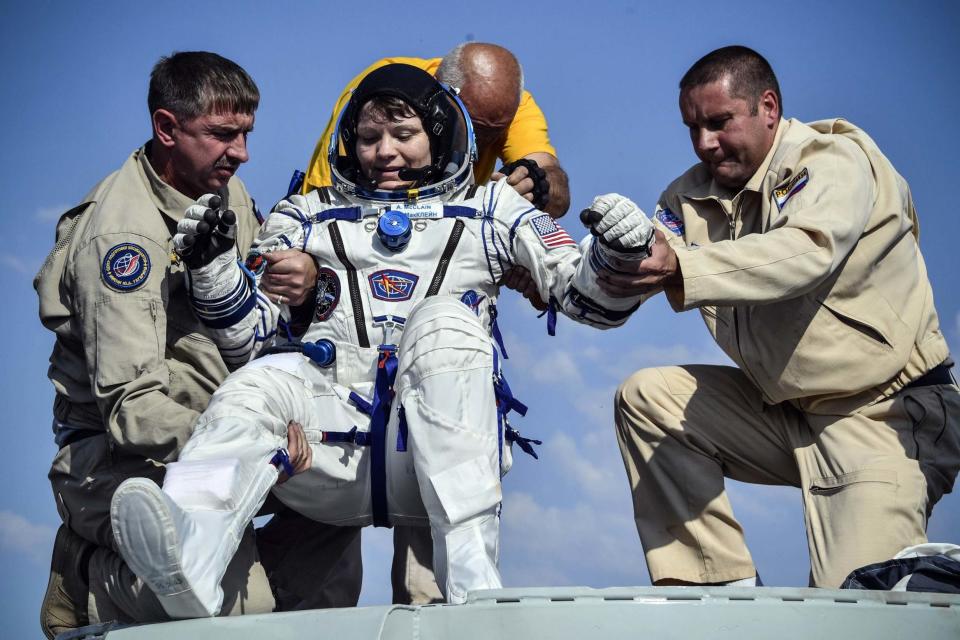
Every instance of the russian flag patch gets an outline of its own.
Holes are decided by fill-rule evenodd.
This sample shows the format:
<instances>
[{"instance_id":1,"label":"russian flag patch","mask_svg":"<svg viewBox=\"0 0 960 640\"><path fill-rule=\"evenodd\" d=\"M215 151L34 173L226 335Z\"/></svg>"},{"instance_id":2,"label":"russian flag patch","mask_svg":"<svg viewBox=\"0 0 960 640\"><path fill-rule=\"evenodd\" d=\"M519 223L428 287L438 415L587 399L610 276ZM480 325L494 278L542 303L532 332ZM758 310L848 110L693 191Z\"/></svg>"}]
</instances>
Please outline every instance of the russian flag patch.
<instances>
[{"instance_id":1,"label":"russian flag patch","mask_svg":"<svg viewBox=\"0 0 960 640\"><path fill-rule=\"evenodd\" d=\"M778 211L781 211L789 199L803 188L809 181L808 169L804 168L796 174L787 182L781 186L774 189L772 196L778 208Z\"/></svg>"},{"instance_id":2,"label":"russian flag patch","mask_svg":"<svg viewBox=\"0 0 960 640\"><path fill-rule=\"evenodd\" d=\"M667 208L658 208L655 217L675 235L683 237L685 230L683 221L675 214Z\"/></svg>"}]
</instances>

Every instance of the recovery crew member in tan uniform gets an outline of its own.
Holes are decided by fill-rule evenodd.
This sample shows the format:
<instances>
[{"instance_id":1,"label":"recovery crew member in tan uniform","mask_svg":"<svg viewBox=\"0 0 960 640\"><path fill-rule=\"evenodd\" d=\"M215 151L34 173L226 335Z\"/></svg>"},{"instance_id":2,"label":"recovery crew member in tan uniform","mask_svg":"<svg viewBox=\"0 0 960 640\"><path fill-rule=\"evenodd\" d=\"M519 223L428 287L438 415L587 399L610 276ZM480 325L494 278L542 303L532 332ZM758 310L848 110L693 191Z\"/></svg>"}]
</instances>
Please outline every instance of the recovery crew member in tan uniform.
<instances>
[{"instance_id":1,"label":"recovery crew member in tan uniform","mask_svg":"<svg viewBox=\"0 0 960 640\"><path fill-rule=\"evenodd\" d=\"M153 595L129 571L113 548L109 508L115 487L129 476L146 476L161 482L165 463L175 460L196 419L227 372L217 349L189 307L183 265L172 251L171 238L185 209L201 194L225 189L230 208L237 215L237 246L244 256L259 227L255 206L242 182L232 175L248 158L245 139L252 128L260 93L251 78L235 63L210 52L182 52L160 60L152 72L148 100L153 126L153 140L134 152L120 168L102 181L78 205L60 217L55 246L35 279L42 323L57 335L48 375L55 386L54 431L59 450L49 474L62 523L55 540L50 580L41 612L41 626L47 636L98 621L145 622L168 619ZM270 612L275 604L263 569L257 562L252 530L247 533L225 579L226 613ZM303 282L315 282L312 259L274 266L273 295L303 296Z\"/></svg>"},{"instance_id":2,"label":"recovery crew member in tan uniform","mask_svg":"<svg viewBox=\"0 0 960 640\"><path fill-rule=\"evenodd\" d=\"M653 584L755 584L757 572L724 490L724 476L747 482L798 486L802 491L813 586L836 587L857 567L891 558L902 548L926 541L926 522L938 498L951 491L960 462L960 394L948 371L952 364L935 309L931 287L917 241L917 221L908 185L865 132L842 120L805 123L782 119L780 89L767 61L746 47L725 47L702 57L681 80L680 109L700 162L676 180L662 194L655 213L656 241L647 260L619 264L620 273L607 272L607 288L623 294L664 290L675 311L698 308L715 340L739 367L694 365L645 369L634 373L617 391L615 412L618 439L633 493L636 522Z\"/></svg>"}]
</instances>

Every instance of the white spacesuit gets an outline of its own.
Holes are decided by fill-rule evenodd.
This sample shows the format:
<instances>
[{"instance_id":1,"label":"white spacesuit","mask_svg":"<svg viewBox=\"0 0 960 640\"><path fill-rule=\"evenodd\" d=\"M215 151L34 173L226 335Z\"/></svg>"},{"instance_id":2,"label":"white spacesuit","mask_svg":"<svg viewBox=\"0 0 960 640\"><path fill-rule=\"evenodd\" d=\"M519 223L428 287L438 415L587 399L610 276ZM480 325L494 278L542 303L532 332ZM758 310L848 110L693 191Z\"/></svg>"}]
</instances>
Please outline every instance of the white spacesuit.
<instances>
[{"instance_id":1,"label":"white spacesuit","mask_svg":"<svg viewBox=\"0 0 960 640\"><path fill-rule=\"evenodd\" d=\"M471 186L472 132L460 100L426 73L403 65L389 65L370 74L353 94L330 146L336 187L282 200L267 220L244 266L226 251L190 273L194 310L210 329L227 362L238 366L286 341L299 316L257 291L258 254L281 248L300 248L317 258L319 274L316 300L301 342L256 359L231 375L214 395L177 463L169 465L162 491L147 480L130 480L115 493L112 514L117 546L133 570L156 592L168 613L178 618L216 614L220 604L219 582L244 528L272 489L281 502L311 518L336 525L430 524L437 581L449 602L464 602L467 590L501 587L497 561L501 475L511 466L509 440L517 438L503 418L517 404L500 374L495 304L502 274L515 264L528 268L542 298L574 320L603 328L622 325L639 300L606 296L596 284L596 268L603 255L590 237L579 247L550 216L534 208L503 181L483 187ZM424 178L420 187L394 191L378 190L350 167L358 111L373 95L397 95L414 108L431 135L432 167L409 172ZM312 452L312 468L276 485L290 419L302 423ZM634 204L618 196L606 196L597 207L650 226ZM206 212L207 199L186 216L194 221Z\"/></svg>"}]
</instances>

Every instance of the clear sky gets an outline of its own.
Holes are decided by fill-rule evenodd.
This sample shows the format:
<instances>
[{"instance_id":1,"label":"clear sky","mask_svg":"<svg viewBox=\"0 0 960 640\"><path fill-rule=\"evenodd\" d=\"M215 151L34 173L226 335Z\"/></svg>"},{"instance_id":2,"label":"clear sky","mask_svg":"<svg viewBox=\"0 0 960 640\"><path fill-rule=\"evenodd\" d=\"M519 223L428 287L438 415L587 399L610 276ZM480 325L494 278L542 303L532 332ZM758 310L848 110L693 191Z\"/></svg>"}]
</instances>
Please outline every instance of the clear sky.
<instances>
[{"instance_id":1,"label":"clear sky","mask_svg":"<svg viewBox=\"0 0 960 640\"><path fill-rule=\"evenodd\" d=\"M524 67L528 86L547 115L552 140L570 177L573 205L563 224L576 239L584 234L575 214L597 193L623 192L650 212L662 188L696 160L677 110L677 80L705 52L726 44L748 44L768 57L780 78L787 116L807 121L843 115L870 133L912 186L921 221L921 239L944 331L956 354L960 349L960 289L956 284L960 222L955 202L960 142L957 73L960 63L960 11L953 2L640 2L402 3L184 2L60 2L0 2L0 182L9 230L0 258L0 281L9 303L3 313L2 431L8 451L0 472L0 607L4 638L39 638L38 613L58 519L45 473L55 452L49 425L52 390L45 374L53 336L40 326L31 281L53 243L55 220L150 136L146 99L148 73L160 54L206 48L244 65L259 85L263 98L250 144L251 160L239 173L264 209L283 195L292 169L305 166L334 101L346 81L373 60L386 55L438 56L463 40L494 41L514 50ZM649 584L612 428L611 399L619 380L642 366L696 362L725 363L696 313L674 314L659 297L646 305L622 328L604 334L561 319L555 339L517 296L508 292L501 304L511 386L531 411L514 426L545 441L539 463L520 454L505 483L501 569L507 586L558 585L620 586ZM798 490L733 485L730 494L766 584L806 585L807 560ZM365 604L388 603L389 538L380 531L365 536ZM960 497L943 499L930 524L933 540L960 540Z\"/></svg>"}]
</instances>

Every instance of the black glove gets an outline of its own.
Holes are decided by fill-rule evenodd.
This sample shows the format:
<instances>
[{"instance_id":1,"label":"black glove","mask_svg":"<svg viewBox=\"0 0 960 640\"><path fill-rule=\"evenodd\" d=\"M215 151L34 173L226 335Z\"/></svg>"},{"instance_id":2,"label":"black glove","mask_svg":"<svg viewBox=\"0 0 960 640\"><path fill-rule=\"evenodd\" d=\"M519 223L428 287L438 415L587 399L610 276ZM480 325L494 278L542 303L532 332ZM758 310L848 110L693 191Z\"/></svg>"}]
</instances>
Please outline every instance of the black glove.
<instances>
[{"instance_id":1,"label":"black glove","mask_svg":"<svg viewBox=\"0 0 960 640\"><path fill-rule=\"evenodd\" d=\"M174 247L188 268L195 269L209 264L217 257L234 248L236 243L236 214L227 207L226 193L220 195L204 195L193 205L186 210L184 217L178 224L177 233L174 237Z\"/></svg>"},{"instance_id":2,"label":"black glove","mask_svg":"<svg viewBox=\"0 0 960 640\"><path fill-rule=\"evenodd\" d=\"M545 170L539 166L535 160L524 158L505 165L500 169L500 173L508 176L521 165L527 169L527 176L533 181L534 185L532 191L532 204L538 209L542 210L549 204L549 182Z\"/></svg>"}]
</instances>

